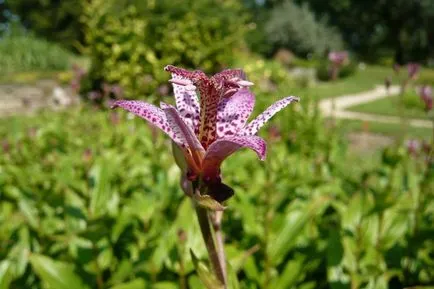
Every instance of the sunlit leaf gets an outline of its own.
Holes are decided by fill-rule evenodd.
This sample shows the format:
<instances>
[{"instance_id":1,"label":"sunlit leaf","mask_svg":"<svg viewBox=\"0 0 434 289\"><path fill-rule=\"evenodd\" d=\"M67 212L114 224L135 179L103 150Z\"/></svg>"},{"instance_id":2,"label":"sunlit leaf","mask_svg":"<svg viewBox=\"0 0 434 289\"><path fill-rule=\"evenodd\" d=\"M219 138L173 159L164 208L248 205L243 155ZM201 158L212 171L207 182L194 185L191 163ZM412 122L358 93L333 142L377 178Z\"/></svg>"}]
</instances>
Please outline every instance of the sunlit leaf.
<instances>
[{"instance_id":1,"label":"sunlit leaf","mask_svg":"<svg viewBox=\"0 0 434 289\"><path fill-rule=\"evenodd\" d=\"M54 289L71 289L90 288L85 285L81 279L75 272L74 265L68 263L57 261L45 256L37 254L32 254L30 257L30 262L37 275L40 277L47 288Z\"/></svg>"},{"instance_id":2,"label":"sunlit leaf","mask_svg":"<svg viewBox=\"0 0 434 289\"><path fill-rule=\"evenodd\" d=\"M145 281L142 279L135 279L135 280L125 283L116 285L112 287L109 288L111 289L144 289L146 285Z\"/></svg>"}]
</instances>

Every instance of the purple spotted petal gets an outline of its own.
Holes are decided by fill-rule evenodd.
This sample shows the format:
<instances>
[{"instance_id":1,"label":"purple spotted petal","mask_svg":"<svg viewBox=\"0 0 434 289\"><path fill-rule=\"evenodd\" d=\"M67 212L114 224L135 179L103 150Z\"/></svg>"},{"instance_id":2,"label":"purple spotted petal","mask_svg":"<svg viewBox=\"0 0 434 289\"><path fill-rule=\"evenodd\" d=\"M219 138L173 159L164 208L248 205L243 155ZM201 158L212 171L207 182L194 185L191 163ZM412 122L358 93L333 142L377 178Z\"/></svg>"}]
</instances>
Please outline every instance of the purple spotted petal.
<instances>
[{"instance_id":1,"label":"purple spotted petal","mask_svg":"<svg viewBox=\"0 0 434 289\"><path fill-rule=\"evenodd\" d=\"M244 80L246 80L246 76L243 70L241 69L227 69L218 73L213 76L214 79L223 80L221 79L229 80L234 78L238 78Z\"/></svg>"},{"instance_id":2,"label":"purple spotted petal","mask_svg":"<svg viewBox=\"0 0 434 289\"><path fill-rule=\"evenodd\" d=\"M161 109L153 105L149 104L145 102L132 100L117 100L112 106L112 108L120 107L148 121L148 122L164 131L174 142L183 147L187 147L188 143L186 142L185 138L181 138L173 129L169 123L166 116L165 112Z\"/></svg>"},{"instance_id":3,"label":"purple spotted petal","mask_svg":"<svg viewBox=\"0 0 434 289\"><path fill-rule=\"evenodd\" d=\"M253 109L255 101L255 98L252 92L247 89L241 89L231 97L223 98L220 102L218 107L217 120L217 137L220 138L227 136L232 136L237 134L239 130L243 128Z\"/></svg>"},{"instance_id":4,"label":"purple spotted petal","mask_svg":"<svg viewBox=\"0 0 434 289\"><path fill-rule=\"evenodd\" d=\"M264 161L266 154L266 145L265 141L261 138L256 136L235 136L231 137L227 137L218 139L208 147L202 166L205 179L207 178L211 180L219 177L220 166L223 161L233 153L240 149L245 147L250 148L255 151L260 159Z\"/></svg>"},{"instance_id":5,"label":"purple spotted petal","mask_svg":"<svg viewBox=\"0 0 434 289\"><path fill-rule=\"evenodd\" d=\"M294 101L299 101L299 97L290 96L276 102L268 108L244 128L242 134L245 135L255 135L262 126L271 118L278 112Z\"/></svg>"},{"instance_id":6,"label":"purple spotted petal","mask_svg":"<svg viewBox=\"0 0 434 289\"><path fill-rule=\"evenodd\" d=\"M201 151L205 151L193 131L183 120L181 116L177 110L173 106L164 103L160 103L160 107L164 112L166 116L167 122L172 130L172 133L178 137L182 142L187 144L189 148Z\"/></svg>"},{"instance_id":7,"label":"purple spotted petal","mask_svg":"<svg viewBox=\"0 0 434 289\"><path fill-rule=\"evenodd\" d=\"M175 97L176 103L177 108L184 122L192 128L196 134L199 134L200 118L200 109L197 95L195 89L193 89L187 85L181 85L176 83L172 83ZM190 81L179 74L172 73L172 79L177 80ZM194 87L192 81L190 85Z\"/></svg>"},{"instance_id":8,"label":"purple spotted petal","mask_svg":"<svg viewBox=\"0 0 434 289\"><path fill-rule=\"evenodd\" d=\"M202 71L190 71L169 65L164 69L185 79L191 80L194 85L196 86L200 96L200 123L199 134L201 143L205 148L215 140L216 131L217 108L221 95L217 89L217 85L215 81L211 81Z\"/></svg>"},{"instance_id":9,"label":"purple spotted petal","mask_svg":"<svg viewBox=\"0 0 434 289\"><path fill-rule=\"evenodd\" d=\"M197 80L205 77L206 79L206 75L203 72L198 70L192 71L191 71L181 68L176 67L171 65L167 65L164 69L165 70L173 74L175 74L183 78L184 79L188 79L192 81L193 82L197 81Z\"/></svg>"}]
</instances>

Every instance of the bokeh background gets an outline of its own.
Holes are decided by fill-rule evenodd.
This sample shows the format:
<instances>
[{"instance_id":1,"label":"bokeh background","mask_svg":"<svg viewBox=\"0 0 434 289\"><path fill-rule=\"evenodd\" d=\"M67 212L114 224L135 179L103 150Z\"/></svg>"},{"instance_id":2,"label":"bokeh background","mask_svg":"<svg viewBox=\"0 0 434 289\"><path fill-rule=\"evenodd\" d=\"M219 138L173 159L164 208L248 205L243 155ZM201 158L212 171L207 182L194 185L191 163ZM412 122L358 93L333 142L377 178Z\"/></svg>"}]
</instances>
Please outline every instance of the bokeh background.
<instances>
[{"instance_id":1,"label":"bokeh background","mask_svg":"<svg viewBox=\"0 0 434 289\"><path fill-rule=\"evenodd\" d=\"M269 143L268 159L261 163L252 152L244 151L231 157L223 166L223 179L235 189L235 196L228 201L223 224L232 288L369 289L434 288L434 184L432 87L434 83L434 0L62 0L0 0L0 289L13 288L75 289L204 288L194 270L190 249L206 264L207 256L190 201L179 188L180 172L173 159L170 140L139 118L107 108L115 98L141 99L152 103L173 102L172 90L163 67L168 64L214 73L228 67L244 69L256 95L256 115L279 98L290 95L301 96L301 101L278 114L260 135Z\"/></svg>"}]
</instances>

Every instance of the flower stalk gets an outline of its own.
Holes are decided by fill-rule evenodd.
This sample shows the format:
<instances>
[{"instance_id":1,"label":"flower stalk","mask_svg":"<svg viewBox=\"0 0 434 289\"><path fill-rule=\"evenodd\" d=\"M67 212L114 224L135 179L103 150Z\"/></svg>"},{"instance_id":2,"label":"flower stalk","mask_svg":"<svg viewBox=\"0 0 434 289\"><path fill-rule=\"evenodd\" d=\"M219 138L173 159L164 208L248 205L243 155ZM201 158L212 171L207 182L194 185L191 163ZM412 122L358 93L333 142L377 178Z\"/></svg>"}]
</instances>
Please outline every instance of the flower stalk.
<instances>
[{"instance_id":1,"label":"flower stalk","mask_svg":"<svg viewBox=\"0 0 434 289\"><path fill-rule=\"evenodd\" d=\"M213 232L214 228L212 225L208 209L205 208L196 203L195 204L195 208L200 228L207 250L212 267L215 274L217 278L224 287L227 288L226 270L226 266L224 256L224 251L222 240L220 246L216 245L216 241L214 237L215 233ZM193 183L194 191L195 194L201 194L200 189L200 185ZM221 235L221 229L220 232Z\"/></svg>"}]
</instances>

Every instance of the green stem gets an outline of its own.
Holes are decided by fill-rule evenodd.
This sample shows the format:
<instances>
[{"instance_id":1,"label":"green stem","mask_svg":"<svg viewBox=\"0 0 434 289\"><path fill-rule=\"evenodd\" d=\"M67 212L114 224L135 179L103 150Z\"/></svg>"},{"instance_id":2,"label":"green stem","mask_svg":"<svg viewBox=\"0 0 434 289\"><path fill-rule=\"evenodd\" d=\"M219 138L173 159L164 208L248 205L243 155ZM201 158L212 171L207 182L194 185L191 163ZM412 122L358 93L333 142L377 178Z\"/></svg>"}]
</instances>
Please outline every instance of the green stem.
<instances>
[{"instance_id":1,"label":"green stem","mask_svg":"<svg viewBox=\"0 0 434 289\"><path fill-rule=\"evenodd\" d=\"M226 264L225 260L226 260L224 248L224 241L223 234L221 226L223 215L223 211L215 211L212 217L212 223L215 235L216 245L221 267L223 272L223 276L225 277L225 283L227 283L227 271Z\"/></svg>"},{"instance_id":2,"label":"green stem","mask_svg":"<svg viewBox=\"0 0 434 289\"><path fill-rule=\"evenodd\" d=\"M263 286L262 288L267 289L269 288L271 280L271 272L272 266L269 254L268 255L269 246L270 228L273 215L271 208L271 194L264 194L264 207L265 211L264 218L264 238L263 242L264 252L264 277L265 275ZM267 175L269 171L266 171ZM269 179L269 176L266 177Z\"/></svg>"},{"instance_id":3,"label":"green stem","mask_svg":"<svg viewBox=\"0 0 434 289\"><path fill-rule=\"evenodd\" d=\"M195 205L196 212L198 219L203 238L206 246L213 269L216 275L219 280L224 286L224 288L227 288L226 278L220 260L218 251L216 247L211 226L211 224L207 209L203 208L198 205ZM223 259L222 262L226 262Z\"/></svg>"}]
</instances>

